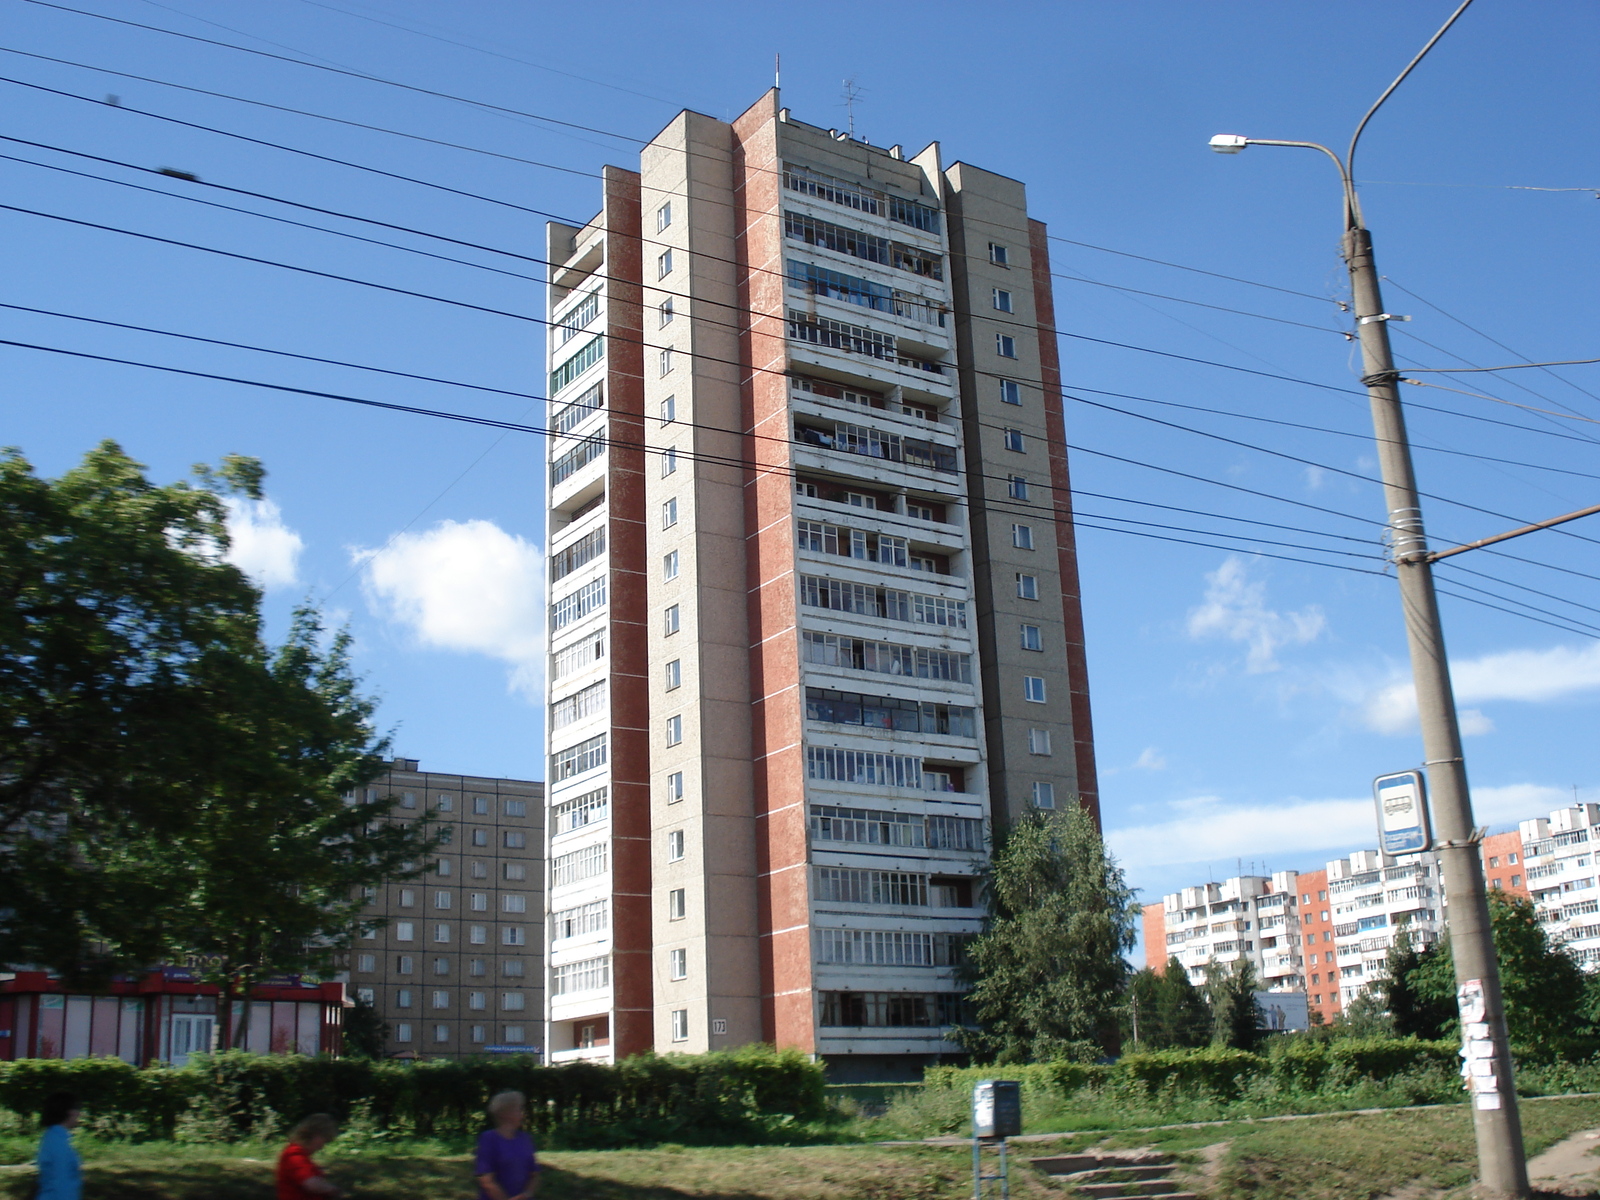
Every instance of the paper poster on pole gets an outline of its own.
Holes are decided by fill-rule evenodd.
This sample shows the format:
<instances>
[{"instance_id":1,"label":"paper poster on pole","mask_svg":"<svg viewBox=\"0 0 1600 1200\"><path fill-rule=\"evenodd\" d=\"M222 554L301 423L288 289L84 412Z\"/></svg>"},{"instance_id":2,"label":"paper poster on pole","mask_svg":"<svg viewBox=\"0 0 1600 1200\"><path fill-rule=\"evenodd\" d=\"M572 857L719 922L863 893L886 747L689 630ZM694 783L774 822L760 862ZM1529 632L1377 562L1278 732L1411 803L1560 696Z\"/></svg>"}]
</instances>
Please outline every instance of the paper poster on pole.
<instances>
[{"instance_id":1,"label":"paper poster on pole","mask_svg":"<svg viewBox=\"0 0 1600 1200\"><path fill-rule=\"evenodd\" d=\"M1423 773L1413 770L1380 776L1373 782L1381 852L1394 855L1426 851L1432 845Z\"/></svg>"}]
</instances>

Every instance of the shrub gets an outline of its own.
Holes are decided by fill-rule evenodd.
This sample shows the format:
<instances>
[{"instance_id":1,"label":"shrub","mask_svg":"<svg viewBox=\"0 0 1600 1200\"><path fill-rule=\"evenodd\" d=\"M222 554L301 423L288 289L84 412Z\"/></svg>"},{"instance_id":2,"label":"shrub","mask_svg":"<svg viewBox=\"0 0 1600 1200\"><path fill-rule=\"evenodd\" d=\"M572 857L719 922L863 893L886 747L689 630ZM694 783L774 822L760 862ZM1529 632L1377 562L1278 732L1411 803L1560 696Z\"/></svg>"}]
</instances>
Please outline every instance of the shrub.
<instances>
[{"instance_id":1,"label":"shrub","mask_svg":"<svg viewBox=\"0 0 1600 1200\"><path fill-rule=\"evenodd\" d=\"M529 1125L541 1138L569 1144L598 1144L641 1139L711 1142L770 1140L799 1123L821 1120L826 1116L823 1069L797 1052L752 1046L708 1055L639 1056L617 1064L577 1063L545 1068L530 1056L416 1063L229 1052L196 1057L189 1067L136 1069L115 1059L29 1060L0 1064L0 1105L24 1117L35 1117L45 1094L65 1088L81 1096L90 1117L118 1117L113 1128L128 1135L204 1141L273 1136L308 1112L327 1112L344 1121L353 1117L371 1135L466 1137L483 1128L485 1103L496 1091L519 1090L527 1096Z\"/></svg>"}]
</instances>

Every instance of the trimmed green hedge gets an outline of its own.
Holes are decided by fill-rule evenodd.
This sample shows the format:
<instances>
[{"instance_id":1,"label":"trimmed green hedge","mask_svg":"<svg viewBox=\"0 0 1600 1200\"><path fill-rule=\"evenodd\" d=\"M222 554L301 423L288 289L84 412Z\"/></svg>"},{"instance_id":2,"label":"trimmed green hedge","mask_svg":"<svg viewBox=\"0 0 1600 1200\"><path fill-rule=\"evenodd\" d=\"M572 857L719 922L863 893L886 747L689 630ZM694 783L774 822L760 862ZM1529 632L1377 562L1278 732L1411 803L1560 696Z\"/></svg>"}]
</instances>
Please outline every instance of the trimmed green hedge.
<instances>
[{"instance_id":1,"label":"trimmed green hedge","mask_svg":"<svg viewBox=\"0 0 1600 1200\"><path fill-rule=\"evenodd\" d=\"M753 1046L709 1055L639 1056L614 1065L582 1063L543 1068L530 1056L412 1063L233 1052L198 1057L188 1068L135 1068L114 1059L29 1060L0 1064L0 1105L26 1117L35 1116L45 1095L56 1090L70 1090L84 1099L87 1116L116 1114L116 1129L134 1136L225 1140L281 1128L312 1112L327 1112L395 1136L461 1137L483 1129L485 1102L497 1091L518 1090L528 1097L529 1126L538 1134L570 1145L656 1139L704 1142L764 1140L796 1123L818 1120L826 1114L823 1068L796 1052Z\"/></svg>"},{"instance_id":2,"label":"trimmed green hedge","mask_svg":"<svg viewBox=\"0 0 1600 1200\"><path fill-rule=\"evenodd\" d=\"M967 1091L979 1080L994 1078L1020 1081L1024 1091L1069 1096L1085 1088L1132 1088L1151 1096L1234 1098L1253 1085L1268 1082L1288 1092L1313 1093L1326 1087L1346 1087L1365 1081L1382 1082L1411 1074L1453 1075L1459 1066L1457 1043L1390 1038L1321 1040L1275 1039L1266 1055L1224 1048L1178 1049L1130 1053L1109 1064L1051 1063L981 1068L934 1067L925 1072L926 1087Z\"/></svg>"}]
</instances>

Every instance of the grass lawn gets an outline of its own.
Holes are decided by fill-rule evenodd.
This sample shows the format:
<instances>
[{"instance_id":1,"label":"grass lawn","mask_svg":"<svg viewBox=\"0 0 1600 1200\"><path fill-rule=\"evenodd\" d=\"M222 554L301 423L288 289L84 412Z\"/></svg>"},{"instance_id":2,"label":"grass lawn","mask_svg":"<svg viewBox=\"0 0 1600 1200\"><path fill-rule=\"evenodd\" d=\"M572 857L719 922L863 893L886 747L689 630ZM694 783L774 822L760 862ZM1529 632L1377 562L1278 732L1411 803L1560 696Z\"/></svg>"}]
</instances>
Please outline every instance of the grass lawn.
<instances>
[{"instance_id":1,"label":"grass lawn","mask_svg":"<svg viewBox=\"0 0 1600 1200\"><path fill-rule=\"evenodd\" d=\"M1075 1135L1015 1146L1012 1194L1020 1200L1046 1200L1070 1193L1022 1167L1022 1158L1096 1146L1110 1148L1155 1147L1197 1162L1200 1148L1228 1143L1204 1191L1211 1200L1371 1200L1411 1185L1456 1189L1469 1183L1475 1157L1470 1114L1464 1106L1324 1116L1301 1120L1241 1121L1206 1127ZM666 1146L635 1150L551 1152L541 1200L964 1200L971 1195L970 1156L967 1147L863 1145L709 1148ZM99 1142L84 1140L86 1195L101 1200L270 1200L274 1146L257 1144L226 1146ZM423 1143L337 1147L325 1155L331 1175L359 1200L462 1200L471 1195L470 1158L449 1146ZM1600 1098L1525 1102L1521 1110L1530 1157L1577 1131L1600 1127ZM0 1167L0 1199L21 1200L32 1192L32 1171Z\"/></svg>"},{"instance_id":2,"label":"grass lawn","mask_svg":"<svg viewBox=\"0 0 1600 1200\"><path fill-rule=\"evenodd\" d=\"M1378 1114L1341 1114L1307 1119L1259 1122L1244 1121L1209 1127L1120 1133L1104 1138L1081 1135L1043 1144L1078 1149L1096 1145L1111 1149L1153 1146L1192 1159L1200 1148L1227 1141L1228 1147L1205 1191L1210 1200L1368 1200L1414 1185L1448 1190L1467 1186L1475 1169L1475 1146L1470 1112L1464 1107L1395 1110ZM1600 1127L1600 1099L1523 1101L1521 1108L1526 1153L1530 1158L1574 1132Z\"/></svg>"}]
</instances>

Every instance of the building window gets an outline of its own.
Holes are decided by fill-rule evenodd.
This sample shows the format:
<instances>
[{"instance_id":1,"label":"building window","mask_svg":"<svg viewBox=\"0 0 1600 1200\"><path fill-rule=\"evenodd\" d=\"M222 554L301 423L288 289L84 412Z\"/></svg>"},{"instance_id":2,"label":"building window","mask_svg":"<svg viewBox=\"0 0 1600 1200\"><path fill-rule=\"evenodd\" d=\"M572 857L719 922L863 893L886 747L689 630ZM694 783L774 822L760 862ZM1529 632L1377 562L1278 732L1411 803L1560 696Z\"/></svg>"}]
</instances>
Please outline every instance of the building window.
<instances>
[{"instance_id":1,"label":"building window","mask_svg":"<svg viewBox=\"0 0 1600 1200\"><path fill-rule=\"evenodd\" d=\"M474 797L472 801L472 811L474 815L488 815L491 807L489 797Z\"/></svg>"},{"instance_id":2,"label":"building window","mask_svg":"<svg viewBox=\"0 0 1600 1200\"><path fill-rule=\"evenodd\" d=\"M1499 890L1503 889L1503 880L1496 878L1490 881L1492 889Z\"/></svg>"},{"instance_id":3,"label":"building window","mask_svg":"<svg viewBox=\"0 0 1600 1200\"><path fill-rule=\"evenodd\" d=\"M470 1010L481 1011L486 1009L486 993L481 991L471 991L468 996L468 1005Z\"/></svg>"},{"instance_id":4,"label":"building window","mask_svg":"<svg viewBox=\"0 0 1600 1200\"><path fill-rule=\"evenodd\" d=\"M669 862L681 861L685 856L685 833L682 829L669 832L667 836L667 857Z\"/></svg>"},{"instance_id":5,"label":"building window","mask_svg":"<svg viewBox=\"0 0 1600 1200\"><path fill-rule=\"evenodd\" d=\"M1013 313L1012 293L995 287L992 291L993 307L1000 312Z\"/></svg>"},{"instance_id":6,"label":"building window","mask_svg":"<svg viewBox=\"0 0 1600 1200\"><path fill-rule=\"evenodd\" d=\"M411 1023L398 1023L394 1029L394 1041L401 1043L410 1043L413 1039L413 1032Z\"/></svg>"},{"instance_id":7,"label":"building window","mask_svg":"<svg viewBox=\"0 0 1600 1200\"><path fill-rule=\"evenodd\" d=\"M1020 624L1020 643L1023 650L1042 651L1042 638L1040 626L1027 624Z\"/></svg>"},{"instance_id":8,"label":"building window","mask_svg":"<svg viewBox=\"0 0 1600 1200\"><path fill-rule=\"evenodd\" d=\"M356 999L359 1003L371 1006L376 1003L376 994L374 989L370 988L356 988L355 993Z\"/></svg>"},{"instance_id":9,"label":"building window","mask_svg":"<svg viewBox=\"0 0 1600 1200\"><path fill-rule=\"evenodd\" d=\"M1513 888L1522 886L1523 880L1523 876L1514 874L1510 878L1510 883Z\"/></svg>"},{"instance_id":10,"label":"building window","mask_svg":"<svg viewBox=\"0 0 1600 1200\"><path fill-rule=\"evenodd\" d=\"M669 581L677 578L679 574L679 553L676 549L663 556L662 564L662 577L664 581Z\"/></svg>"},{"instance_id":11,"label":"building window","mask_svg":"<svg viewBox=\"0 0 1600 1200\"><path fill-rule=\"evenodd\" d=\"M438 859L435 868L435 873L442 877L449 877L452 873L452 868L450 859Z\"/></svg>"},{"instance_id":12,"label":"building window","mask_svg":"<svg viewBox=\"0 0 1600 1200\"><path fill-rule=\"evenodd\" d=\"M451 908L452 904L452 895L450 891L446 890L440 890L435 892L434 897L434 908L441 910L447 910Z\"/></svg>"},{"instance_id":13,"label":"building window","mask_svg":"<svg viewBox=\"0 0 1600 1200\"><path fill-rule=\"evenodd\" d=\"M1512 852L1508 854L1507 859L1509 865L1516 865L1518 862L1518 856L1517 852Z\"/></svg>"},{"instance_id":14,"label":"building window","mask_svg":"<svg viewBox=\"0 0 1600 1200\"><path fill-rule=\"evenodd\" d=\"M661 510L662 518L662 529L674 527L678 520L678 505L676 497L674 497L663 503Z\"/></svg>"},{"instance_id":15,"label":"building window","mask_svg":"<svg viewBox=\"0 0 1600 1200\"><path fill-rule=\"evenodd\" d=\"M357 971L370 973L376 971L376 956L372 954L361 954L357 956Z\"/></svg>"},{"instance_id":16,"label":"building window","mask_svg":"<svg viewBox=\"0 0 1600 1200\"><path fill-rule=\"evenodd\" d=\"M674 306L672 298L668 298L658 306L658 327L665 327L674 319Z\"/></svg>"},{"instance_id":17,"label":"building window","mask_svg":"<svg viewBox=\"0 0 1600 1200\"><path fill-rule=\"evenodd\" d=\"M1032 786L1032 802L1035 807L1041 809L1055 809L1055 801L1053 783L1044 781L1035 781Z\"/></svg>"},{"instance_id":18,"label":"building window","mask_svg":"<svg viewBox=\"0 0 1600 1200\"><path fill-rule=\"evenodd\" d=\"M681 660L675 659L665 664L665 690L673 690L681 686Z\"/></svg>"},{"instance_id":19,"label":"building window","mask_svg":"<svg viewBox=\"0 0 1600 1200\"><path fill-rule=\"evenodd\" d=\"M475 893L470 893L470 906L473 911L487 911L488 903L488 898L486 893Z\"/></svg>"},{"instance_id":20,"label":"building window","mask_svg":"<svg viewBox=\"0 0 1600 1200\"><path fill-rule=\"evenodd\" d=\"M687 949L674 949L669 952L669 977L673 980L683 980L687 978Z\"/></svg>"},{"instance_id":21,"label":"building window","mask_svg":"<svg viewBox=\"0 0 1600 1200\"><path fill-rule=\"evenodd\" d=\"M1012 359L1016 359L1015 339L1012 335L996 334L996 352L998 356Z\"/></svg>"},{"instance_id":22,"label":"building window","mask_svg":"<svg viewBox=\"0 0 1600 1200\"><path fill-rule=\"evenodd\" d=\"M507 894L502 897L502 912L522 914L527 912L527 897L520 894Z\"/></svg>"},{"instance_id":23,"label":"building window","mask_svg":"<svg viewBox=\"0 0 1600 1200\"><path fill-rule=\"evenodd\" d=\"M511 1011L521 1011L525 1009L525 995L520 992L508 992L502 994L502 1000L501 1004L502 1010Z\"/></svg>"},{"instance_id":24,"label":"building window","mask_svg":"<svg viewBox=\"0 0 1600 1200\"><path fill-rule=\"evenodd\" d=\"M1018 573L1016 577L1017 585L1017 593L1020 598L1032 600L1037 600L1039 596L1038 582L1037 577L1031 575Z\"/></svg>"},{"instance_id":25,"label":"building window","mask_svg":"<svg viewBox=\"0 0 1600 1200\"><path fill-rule=\"evenodd\" d=\"M1003 403L1015 405L1021 405L1022 401L1020 384L1016 381L1007 379L1000 379L1000 397Z\"/></svg>"},{"instance_id":26,"label":"building window","mask_svg":"<svg viewBox=\"0 0 1600 1200\"><path fill-rule=\"evenodd\" d=\"M437 975L448 975L449 971L449 959L442 957L434 957L432 965L433 973Z\"/></svg>"},{"instance_id":27,"label":"building window","mask_svg":"<svg viewBox=\"0 0 1600 1200\"><path fill-rule=\"evenodd\" d=\"M414 958L409 955L402 955L397 957L396 964L396 972L399 974L410 974L414 973Z\"/></svg>"},{"instance_id":28,"label":"building window","mask_svg":"<svg viewBox=\"0 0 1600 1200\"><path fill-rule=\"evenodd\" d=\"M502 835L503 846L507 848L520 849L526 848L526 832L517 830L505 830Z\"/></svg>"},{"instance_id":29,"label":"building window","mask_svg":"<svg viewBox=\"0 0 1600 1200\"><path fill-rule=\"evenodd\" d=\"M415 809L417 806L415 793L403 793L401 800L401 807L407 809Z\"/></svg>"},{"instance_id":30,"label":"building window","mask_svg":"<svg viewBox=\"0 0 1600 1200\"><path fill-rule=\"evenodd\" d=\"M669 920L683 919L686 915L686 889L678 888L668 892L668 914Z\"/></svg>"},{"instance_id":31,"label":"building window","mask_svg":"<svg viewBox=\"0 0 1600 1200\"><path fill-rule=\"evenodd\" d=\"M673 258L672 251L670 248L660 254L658 258L658 280L666 278L671 272L673 268Z\"/></svg>"},{"instance_id":32,"label":"building window","mask_svg":"<svg viewBox=\"0 0 1600 1200\"><path fill-rule=\"evenodd\" d=\"M688 1009L679 1009L671 1011L671 1039L675 1042L687 1041L689 1036Z\"/></svg>"},{"instance_id":33,"label":"building window","mask_svg":"<svg viewBox=\"0 0 1600 1200\"><path fill-rule=\"evenodd\" d=\"M478 945L486 944L487 940L486 926L480 925L471 925L469 928L469 940L471 944Z\"/></svg>"},{"instance_id":34,"label":"building window","mask_svg":"<svg viewBox=\"0 0 1600 1200\"><path fill-rule=\"evenodd\" d=\"M682 715L674 715L666 720L666 745L673 746L680 744L682 740Z\"/></svg>"},{"instance_id":35,"label":"building window","mask_svg":"<svg viewBox=\"0 0 1600 1200\"><path fill-rule=\"evenodd\" d=\"M488 846L488 834L486 830L482 829L472 829L472 844L475 846Z\"/></svg>"},{"instance_id":36,"label":"building window","mask_svg":"<svg viewBox=\"0 0 1600 1200\"><path fill-rule=\"evenodd\" d=\"M450 925L441 923L434 926L433 939L436 943L449 943L451 939L450 934Z\"/></svg>"},{"instance_id":37,"label":"building window","mask_svg":"<svg viewBox=\"0 0 1600 1200\"><path fill-rule=\"evenodd\" d=\"M413 1006L413 993L411 989L407 988L402 988L397 990L396 995L396 1006L402 1008L409 1008Z\"/></svg>"},{"instance_id":38,"label":"building window","mask_svg":"<svg viewBox=\"0 0 1600 1200\"><path fill-rule=\"evenodd\" d=\"M485 960L476 958L469 961L468 975L474 977L482 977L485 973Z\"/></svg>"},{"instance_id":39,"label":"building window","mask_svg":"<svg viewBox=\"0 0 1600 1200\"><path fill-rule=\"evenodd\" d=\"M524 965L521 959L509 959L502 962L501 967L502 976L519 978L524 976ZM602 906L605 902L600 902Z\"/></svg>"},{"instance_id":40,"label":"building window","mask_svg":"<svg viewBox=\"0 0 1600 1200\"><path fill-rule=\"evenodd\" d=\"M415 941L415 927L413 922L401 921L395 924L395 936L397 941Z\"/></svg>"},{"instance_id":41,"label":"building window","mask_svg":"<svg viewBox=\"0 0 1600 1200\"><path fill-rule=\"evenodd\" d=\"M989 242L989 258L991 263L1002 266L1009 266L1008 248L1004 245Z\"/></svg>"},{"instance_id":42,"label":"building window","mask_svg":"<svg viewBox=\"0 0 1600 1200\"><path fill-rule=\"evenodd\" d=\"M1029 488L1028 481L1022 476L1011 476L1008 480L1008 494L1011 499L1026 501L1029 499Z\"/></svg>"},{"instance_id":43,"label":"building window","mask_svg":"<svg viewBox=\"0 0 1600 1200\"><path fill-rule=\"evenodd\" d=\"M1033 728L1029 730L1029 751L1031 755L1046 756L1051 756L1051 735L1049 730Z\"/></svg>"},{"instance_id":44,"label":"building window","mask_svg":"<svg viewBox=\"0 0 1600 1200\"><path fill-rule=\"evenodd\" d=\"M485 1026L481 1025L470 1025L469 1035L470 1041L477 1044L482 1044L486 1039Z\"/></svg>"},{"instance_id":45,"label":"building window","mask_svg":"<svg viewBox=\"0 0 1600 1200\"><path fill-rule=\"evenodd\" d=\"M1022 453L1026 452L1024 435L1019 429L1007 428L1004 433L1005 448L1011 451Z\"/></svg>"},{"instance_id":46,"label":"building window","mask_svg":"<svg viewBox=\"0 0 1600 1200\"><path fill-rule=\"evenodd\" d=\"M662 425L670 424L676 421L676 405L675 396L669 396L660 403L660 420Z\"/></svg>"},{"instance_id":47,"label":"building window","mask_svg":"<svg viewBox=\"0 0 1600 1200\"><path fill-rule=\"evenodd\" d=\"M525 1031L523 1026L517 1025L506 1025L504 1029L504 1042L508 1044L521 1044L525 1042Z\"/></svg>"},{"instance_id":48,"label":"building window","mask_svg":"<svg viewBox=\"0 0 1600 1200\"><path fill-rule=\"evenodd\" d=\"M435 1009L448 1009L449 1005L449 993L447 990L440 989L431 991L431 1007Z\"/></svg>"},{"instance_id":49,"label":"building window","mask_svg":"<svg viewBox=\"0 0 1600 1200\"><path fill-rule=\"evenodd\" d=\"M512 926L502 928L502 944L508 946L521 946L526 945L526 936L525 931L522 927Z\"/></svg>"},{"instance_id":50,"label":"building window","mask_svg":"<svg viewBox=\"0 0 1600 1200\"><path fill-rule=\"evenodd\" d=\"M675 446L664 450L661 455L661 477L667 477L676 472L678 464L678 455Z\"/></svg>"},{"instance_id":51,"label":"building window","mask_svg":"<svg viewBox=\"0 0 1600 1200\"><path fill-rule=\"evenodd\" d=\"M657 225L657 232L663 231L671 225L672 221L672 207L670 201L659 208L656 215Z\"/></svg>"},{"instance_id":52,"label":"building window","mask_svg":"<svg viewBox=\"0 0 1600 1200\"><path fill-rule=\"evenodd\" d=\"M1031 526L1020 524L1012 524L1013 547L1034 550L1033 531Z\"/></svg>"},{"instance_id":53,"label":"building window","mask_svg":"<svg viewBox=\"0 0 1600 1200\"><path fill-rule=\"evenodd\" d=\"M520 818L527 816L527 802L522 800L505 799L503 803L504 816Z\"/></svg>"},{"instance_id":54,"label":"building window","mask_svg":"<svg viewBox=\"0 0 1600 1200\"><path fill-rule=\"evenodd\" d=\"M668 803L674 803L682 800L684 793L684 777L682 771L670 773L666 778L666 799Z\"/></svg>"},{"instance_id":55,"label":"building window","mask_svg":"<svg viewBox=\"0 0 1600 1200\"><path fill-rule=\"evenodd\" d=\"M664 635L671 635L677 633L680 627L680 606L675 604L667 608L664 612Z\"/></svg>"},{"instance_id":56,"label":"building window","mask_svg":"<svg viewBox=\"0 0 1600 1200\"><path fill-rule=\"evenodd\" d=\"M414 907L416 904L416 894L414 889L406 888L402 888L399 893L398 902L399 906L404 907Z\"/></svg>"},{"instance_id":57,"label":"building window","mask_svg":"<svg viewBox=\"0 0 1600 1200\"><path fill-rule=\"evenodd\" d=\"M446 795L440 795L437 799L437 809L441 812L452 812L454 808L453 797Z\"/></svg>"},{"instance_id":58,"label":"building window","mask_svg":"<svg viewBox=\"0 0 1600 1200\"><path fill-rule=\"evenodd\" d=\"M1024 694L1027 701L1037 703L1046 703L1046 688L1045 681L1042 677L1024 676Z\"/></svg>"}]
</instances>

